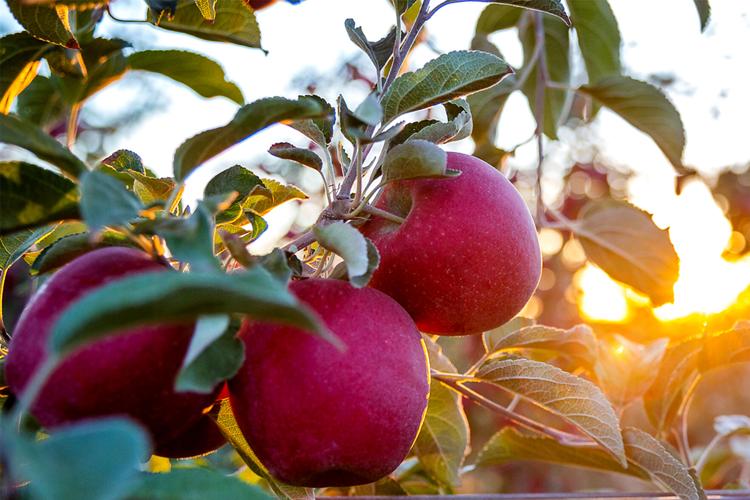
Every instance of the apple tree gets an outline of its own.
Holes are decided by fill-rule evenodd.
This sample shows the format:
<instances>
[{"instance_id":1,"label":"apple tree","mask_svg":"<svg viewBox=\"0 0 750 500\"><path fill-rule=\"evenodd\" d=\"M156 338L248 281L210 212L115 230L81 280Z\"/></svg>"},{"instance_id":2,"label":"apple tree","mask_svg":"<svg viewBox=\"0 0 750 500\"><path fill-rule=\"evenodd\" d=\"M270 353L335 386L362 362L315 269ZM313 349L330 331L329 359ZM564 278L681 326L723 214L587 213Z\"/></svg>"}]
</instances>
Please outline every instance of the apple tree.
<instances>
[{"instance_id":1,"label":"apple tree","mask_svg":"<svg viewBox=\"0 0 750 500\"><path fill-rule=\"evenodd\" d=\"M607 341L586 324L557 329L518 315L536 288L542 266L537 230L556 227L579 241L589 260L657 305L671 301L679 263L668 236L646 213L625 202L609 199L586 203L571 215L544 205L540 192L544 147L571 116L588 121L606 107L652 138L680 175L691 175L681 159L685 141L679 113L658 88L623 74L617 20L605 0L494 0L481 12L471 49L444 53L417 69L406 67L411 52L431 17L460 11L465 0L392 0L394 26L375 42L350 18L342 28L370 62L371 92L360 103L328 102L319 96L269 97L249 103L215 60L184 50L133 50L127 41L97 35L101 18L149 24L206 40L260 49L260 29L253 11L273 2L148 0L141 20L120 20L109 1L6 1L24 31L0 37L0 138L20 159L0 162L0 296L13 283L11 271L25 265L36 291L20 315L1 315L3 368L0 461L3 495L36 498L297 498L317 495L450 494L458 491L463 478L485 467L518 460L550 462L631 476L687 500L706 498L700 478L712 447L695 461L684 425L697 382L709 370L750 359L750 328L746 321L724 331L676 342L622 343L626 357L613 358ZM131 70L159 73L207 98L222 97L238 103L236 115L225 124L188 138L174 152L172 177L158 177L131 148L86 161L72 153L87 100ZM314 225L262 256L247 249L268 228L267 213L284 203L309 197L295 185L260 177L246 165L233 165L210 180L197 204L181 199L190 177L208 161L265 128L286 125L290 141L268 145L268 154L318 172L326 205ZM500 115L513 92L524 94L535 117L538 154L533 211L501 169L508 152L494 145ZM500 419L481 449L472 454L465 404L475 404ZM518 69L507 63L488 35L511 27L517 30L525 53ZM442 343L449 336L482 349L468 364L451 358ZM635 428L620 423L624 406L642 399L650 426ZM717 424L717 441L748 432L750 425L737 417ZM571 53L582 55L587 81L572 83ZM472 138L474 155L446 152L444 144ZM703 28L709 20L708 2L696 2ZM622 384L625 372L638 383ZM43 61L50 76L37 73Z\"/></svg>"}]
</instances>

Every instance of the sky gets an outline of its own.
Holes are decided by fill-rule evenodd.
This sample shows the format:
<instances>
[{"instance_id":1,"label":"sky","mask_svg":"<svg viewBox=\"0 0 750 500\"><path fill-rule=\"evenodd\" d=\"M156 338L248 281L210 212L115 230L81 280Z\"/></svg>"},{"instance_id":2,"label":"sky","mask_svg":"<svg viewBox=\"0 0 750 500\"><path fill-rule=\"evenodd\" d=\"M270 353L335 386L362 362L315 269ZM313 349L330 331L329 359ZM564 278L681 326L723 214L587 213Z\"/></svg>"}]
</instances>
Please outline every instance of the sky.
<instances>
[{"instance_id":1,"label":"sky","mask_svg":"<svg viewBox=\"0 0 750 500\"><path fill-rule=\"evenodd\" d=\"M750 159L747 118L750 103L750 51L741 48L750 47L750 2L731 0L712 0L712 18L707 30L701 34L693 0L610 0L623 37L623 62L629 75L644 79L650 74L676 75L676 83L664 90L682 115L687 135L684 163L710 175L727 166L746 164ZM343 62L355 56L358 49L349 41L343 26L346 18L354 18L372 40L384 35L392 24L392 11L386 0L307 0L296 6L281 2L257 13L266 54L259 50L200 40L141 24L118 24L106 19L101 34L138 40L136 49L155 48L192 50L216 59L225 69L228 79L240 85L247 102L276 94L294 98L300 91L291 83L298 74L312 71L326 76L337 70ZM580 145L593 140L607 162L636 172L630 183L631 201L653 213L659 225L672 225L682 204L672 192L673 174L671 166L650 139L610 112L601 112L593 125L577 132L564 130L561 142L548 145L548 165L590 159L591 149ZM158 76L149 76L146 85L158 89L165 100L144 121L106 144L109 150L128 148L140 154L147 165L162 175L170 174L173 152L184 140L206 129L226 124L236 112L237 105L224 98L203 99L187 89ZM427 27L436 48L445 52L468 48L477 18L485 4L469 2L448 6L433 17ZM252 167L272 143L280 141L302 142L299 135L284 126L277 126L260 133L206 164L192 179L193 196L214 173L237 162ZM518 93L509 100L500 125L499 145L509 147L524 141L532 134L534 125L524 98ZM114 106L126 109L142 89L132 74L94 97L86 106L94 113L108 113ZM514 32L506 31L492 36L510 64L519 65L523 56ZM144 19L145 5L139 0L115 0L111 9L121 18ZM521 148L513 161L516 168L528 168L535 163L533 144ZM414 68L437 56L430 48L420 46L410 61ZM0 7L0 23L14 32L17 28L4 3ZM345 96L353 107L364 95L350 89ZM450 148L471 152L470 140L454 144ZM335 99L335 88L324 96ZM277 236L271 233L264 238L270 242Z\"/></svg>"}]
</instances>

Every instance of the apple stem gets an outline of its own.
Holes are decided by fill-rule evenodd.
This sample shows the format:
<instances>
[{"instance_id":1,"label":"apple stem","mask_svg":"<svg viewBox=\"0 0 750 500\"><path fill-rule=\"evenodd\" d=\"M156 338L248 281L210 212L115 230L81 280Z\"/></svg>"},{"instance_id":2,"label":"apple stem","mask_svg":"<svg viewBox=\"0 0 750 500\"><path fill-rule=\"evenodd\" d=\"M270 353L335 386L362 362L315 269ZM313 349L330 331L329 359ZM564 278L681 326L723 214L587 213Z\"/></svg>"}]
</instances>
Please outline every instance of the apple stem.
<instances>
[{"instance_id":1,"label":"apple stem","mask_svg":"<svg viewBox=\"0 0 750 500\"><path fill-rule=\"evenodd\" d=\"M399 224L403 224L406 220L403 218L392 213L373 206L366 203L362 208L362 212L368 213L372 215L381 217L395 223Z\"/></svg>"},{"instance_id":2,"label":"apple stem","mask_svg":"<svg viewBox=\"0 0 750 500\"><path fill-rule=\"evenodd\" d=\"M544 129L546 84L548 80L546 58L544 50L545 40L545 35L542 13L534 12L534 21L536 48L540 48L538 59L537 83L535 97L535 111L537 146L538 160L537 164L536 187L536 214L537 224L541 225L544 218L544 204L542 196L542 174L544 155L543 135Z\"/></svg>"},{"instance_id":3,"label":"apple stem","mask_svg":"<svg viewBox=\"0 0 750 500\"><path fill-rule=\"evenodd\" d=\"M558 430L514 412L512 407L507 408L489 399L483 395L465 386L466 382L479 381L470 376L451 373L447 373L431 370L431 376L447 386L480 405L501 415L522 427L549 437L566 446L585 447L598 447L597 443L584 437ZM512 401L511 405L516 406Z\"/></svg>"}]
</instances>

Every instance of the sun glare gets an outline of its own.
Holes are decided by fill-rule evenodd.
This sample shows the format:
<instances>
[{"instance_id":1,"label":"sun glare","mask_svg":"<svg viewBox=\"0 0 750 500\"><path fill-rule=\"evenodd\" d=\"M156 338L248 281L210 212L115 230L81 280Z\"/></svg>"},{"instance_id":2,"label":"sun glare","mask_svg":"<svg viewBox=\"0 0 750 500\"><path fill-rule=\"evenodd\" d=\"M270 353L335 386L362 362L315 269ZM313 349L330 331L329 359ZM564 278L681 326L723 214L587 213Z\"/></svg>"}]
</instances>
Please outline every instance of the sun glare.
<instances>
[{"instance_id":1,"label":"sun glare","mask_svg":"<svg viewBox=\"0 0 750 500\"><path fill-rule=\"evenodd\" d=\"M680 260L680 274L674 288L675 302L654 309L655 316L663 322L686 317L692 314L715 314L730 308L741 294L750 284L750 254L739 260L729 261L722 255L732 236L732 228L704 183L692 182L687 185L683 191L660 216L670 227L670 236ZM633 293L610 278L601 270L588 264L577 274L576 282L581 293L579 307L584 317L597 321L622 322L628 317L628 299Z\"/></svg>"}]
</instances>

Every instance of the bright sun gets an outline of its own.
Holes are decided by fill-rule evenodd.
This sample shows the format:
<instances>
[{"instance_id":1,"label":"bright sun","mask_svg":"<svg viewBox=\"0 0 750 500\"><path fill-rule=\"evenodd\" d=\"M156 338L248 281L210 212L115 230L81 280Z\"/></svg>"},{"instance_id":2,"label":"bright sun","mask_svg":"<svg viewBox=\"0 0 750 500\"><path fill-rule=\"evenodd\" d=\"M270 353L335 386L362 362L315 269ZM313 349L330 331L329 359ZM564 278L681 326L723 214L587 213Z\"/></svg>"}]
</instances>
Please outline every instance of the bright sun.
<instances>
[{"instance_id":1,"label":"bright sun","mask_svg":"<svg viewBox=\"0 0 750 500\"><path fill-rule=\"evenodd\" d=\"M704 183L694 182L688 184L663 219L670 227L670 236L680 260L679 278L674 288L675 302L655 308L654 313L659 320L668 321L685 317L695 313L714 314L725 310L735 303L740 293L750 286L750 255L736 261L728 261L722 255L732 235L732 228ZM575 275L575 283L581 292L579 307L584 317L597 321L621 322L627 319L629 311L629 299L633 300L635 293L609 278L604 272L589 263Z\"/></svg>"}]
</instances>

